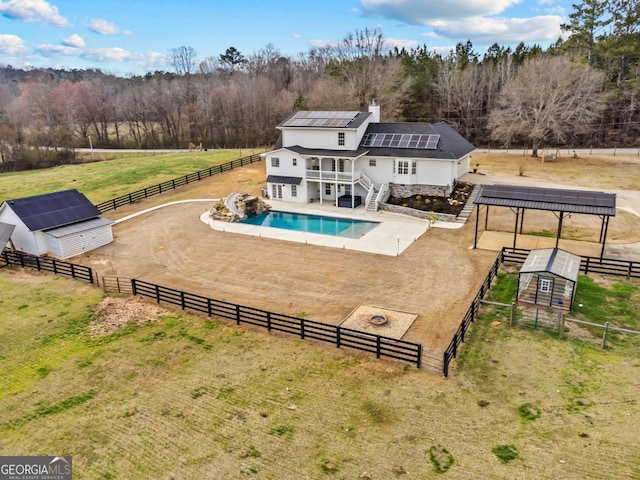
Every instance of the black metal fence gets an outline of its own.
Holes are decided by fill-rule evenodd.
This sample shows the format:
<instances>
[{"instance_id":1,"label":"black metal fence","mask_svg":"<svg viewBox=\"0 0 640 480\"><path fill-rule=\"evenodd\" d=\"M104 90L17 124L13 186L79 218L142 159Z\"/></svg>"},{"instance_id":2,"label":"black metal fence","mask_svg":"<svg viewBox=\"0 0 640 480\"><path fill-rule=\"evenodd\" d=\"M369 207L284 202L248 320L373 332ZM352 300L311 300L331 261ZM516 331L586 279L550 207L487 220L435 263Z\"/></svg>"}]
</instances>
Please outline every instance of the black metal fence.
<instances>
[{"instance_id":1,"label":"black metal fence","mask_svg":"<svg viewBox=\"0 0 640 480\"><path fill-rule=\"evenodd\" d=\"M248 156L202 170L149 187L144 188L115 198L95 205L101 213L134 203L146 198L157 195L162 193L224 172L260 161L262 159L258 153L253 155Z\"/></svg>"},{"instance_id":2,"label":"black metal fence","mask_svg":"<svg viewBox=\"0 0 640 480\"><path fill-rule=\"evenodd\" d=\"M41 257L18 251L5 249L1 255L5 265L12 265L36 269L39 271L49 272L58 275L66 276L94 284L93 270L89 267L47 257Z\"/></svg>"},{"instance_id":3,"label":"black metal fence","mask_svg":"<svg viewBox=\"0 0 640 480\"><path fill-rule=\"evenodd\" d=\"M238 325L247 324L267 329L269 332L276 331L298 336L302 339L312 339L333 344L338 348L344 347L375 354L377 358L390 358L414 364L420 369L422 362L422 345L415 343L377 335L338 326L272 312L214 299L139 280L131 279L133 294L152 299L159 303L166 303L178 306L183 310L190 310L235 321Z\"/></svg>"},{"instance_id":4,"label":"black metal fence","mask_svg":"<svg viewBox=\"0 0 640 480\"><path fill-rule=\"evenodd\" d=\"M503 262L523 264L531 250L527 249L503 247L489 271L480 289L471 304L443 355L443 375L448 377L449 364L456 356L459 345L464 342L465 335L468 329L477 316L479 304L489 290L492 282ZM598 273L631 278L640 278L640 262L584 256L581 259L580 271L585 274Z\"/></svg>"}]
</instances>

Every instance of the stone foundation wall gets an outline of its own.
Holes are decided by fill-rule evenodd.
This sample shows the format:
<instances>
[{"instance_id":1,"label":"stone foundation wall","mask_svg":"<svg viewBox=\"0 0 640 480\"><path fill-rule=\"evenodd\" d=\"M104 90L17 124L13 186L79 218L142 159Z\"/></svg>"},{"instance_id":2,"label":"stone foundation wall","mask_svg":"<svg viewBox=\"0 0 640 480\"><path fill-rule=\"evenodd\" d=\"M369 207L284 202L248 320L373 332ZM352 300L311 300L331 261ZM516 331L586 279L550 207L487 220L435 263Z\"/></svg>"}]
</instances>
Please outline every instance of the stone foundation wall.
<instances>
[{"instance_id":1,"label":"stone foundation wall","mask_svg":"<svg viewBox=\"0 0 640 480\"><path fill-rule=\"evenodd\" d=\"M453 186L441 186L421 184L422 185L410 185L389 183L391 195L395 197L404 198L415 195L434 196L439 196L448 197L453 190Z\"/></svg>"},{"instance_id":2,"label":"stone foundation wall","mask_svg":"<svg viewBox=\"0 0 640 480\"><path fill-rule=\"evenodd\" d=\"M438 220L443 221L452 222L456 220L456 215L427 211L423 211L401 206L384 203L379 206L379 210L410 216L427 220L431 219L434 214Z\"/></svg>"}]
</instances>

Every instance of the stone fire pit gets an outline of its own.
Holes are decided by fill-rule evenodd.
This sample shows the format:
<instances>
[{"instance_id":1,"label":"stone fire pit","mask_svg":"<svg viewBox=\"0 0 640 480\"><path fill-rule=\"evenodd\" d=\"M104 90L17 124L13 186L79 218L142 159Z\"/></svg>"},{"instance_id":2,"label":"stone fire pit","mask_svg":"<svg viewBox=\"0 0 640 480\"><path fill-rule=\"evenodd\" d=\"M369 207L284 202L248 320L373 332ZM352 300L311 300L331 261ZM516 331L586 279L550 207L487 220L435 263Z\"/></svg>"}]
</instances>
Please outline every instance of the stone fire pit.
<instances>
[{"instance_id":1,"label":"stone fire pit","mask_svg":"<svg viewBox=\"0 0 640 480\"><path fill-rule=\"evenodd\" d=\"M375 306L361 304L352 311L340 324L341 327L348 328L378 335L399 339L403 336L413 323L418 315L414 313L396 310Z\"/></svg>"}]
</instances>

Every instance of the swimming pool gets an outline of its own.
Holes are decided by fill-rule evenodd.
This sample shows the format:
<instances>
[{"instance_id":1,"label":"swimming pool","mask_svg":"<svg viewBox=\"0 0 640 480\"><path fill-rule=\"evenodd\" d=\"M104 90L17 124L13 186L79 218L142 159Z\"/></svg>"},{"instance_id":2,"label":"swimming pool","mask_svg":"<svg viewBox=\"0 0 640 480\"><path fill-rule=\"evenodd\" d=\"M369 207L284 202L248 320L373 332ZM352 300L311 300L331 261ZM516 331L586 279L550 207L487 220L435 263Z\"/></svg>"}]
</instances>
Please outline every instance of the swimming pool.
<instances>
[{"instance_id":1,"label":"swimming pool","mask_svg":"<svg viewBox=\"0 0 640 480\"><path fill-rule=\"evenodd\" d=\"M271 210L254 216L250 216L239 223L321 234L349 238L359 238L367 233L377 226L379 222L367 221L318 215Z\"/></svg>"}]
</instances>

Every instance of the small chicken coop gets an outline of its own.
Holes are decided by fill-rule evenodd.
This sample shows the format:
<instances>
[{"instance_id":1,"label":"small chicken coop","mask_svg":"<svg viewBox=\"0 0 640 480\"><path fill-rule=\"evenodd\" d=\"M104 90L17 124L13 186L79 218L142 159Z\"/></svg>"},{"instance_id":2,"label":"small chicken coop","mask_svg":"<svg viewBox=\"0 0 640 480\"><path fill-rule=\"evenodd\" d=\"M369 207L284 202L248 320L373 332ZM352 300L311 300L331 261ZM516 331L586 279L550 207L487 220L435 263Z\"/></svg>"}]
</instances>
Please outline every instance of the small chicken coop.
<instances>
[{"instance_id":1,"label":"small chicken coop","mask_svg":"<svg viewBox=\"0 0 640 480\"><path fill-rule=\"evenodd\" d=\"M575 255L560 249L542 249L532 250L527 257L520 271L518 280L517 303L522 306L549 307L560 310L570 311L573 303L580 267L581 258Z\"/></svg>"}]
</instances>

